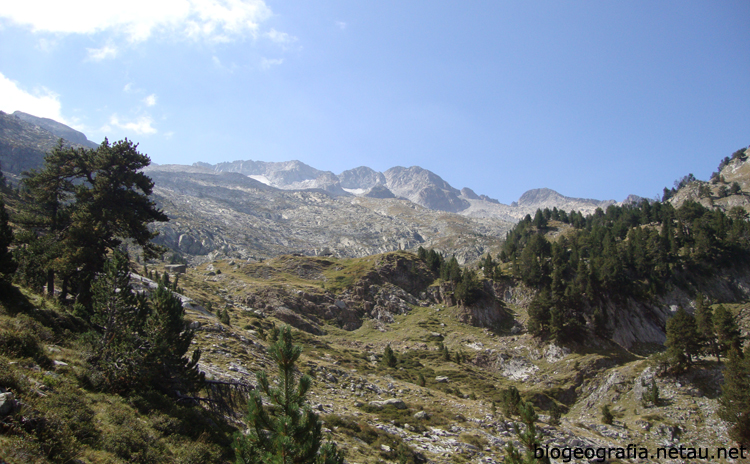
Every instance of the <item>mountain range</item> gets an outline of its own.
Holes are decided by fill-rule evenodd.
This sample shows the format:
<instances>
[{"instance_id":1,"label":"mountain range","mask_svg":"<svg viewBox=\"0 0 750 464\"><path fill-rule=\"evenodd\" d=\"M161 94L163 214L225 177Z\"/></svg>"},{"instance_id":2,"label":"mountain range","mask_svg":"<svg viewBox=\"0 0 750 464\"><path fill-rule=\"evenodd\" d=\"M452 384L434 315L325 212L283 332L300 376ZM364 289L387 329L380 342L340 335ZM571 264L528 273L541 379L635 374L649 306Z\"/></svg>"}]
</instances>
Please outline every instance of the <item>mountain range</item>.
<instances>
[{"instance_id":1,"label":"mountain range","mask_svg":"<svg viewBox=\"0 0 750 464\"><path fill-rule=\"evenodd\" d=\"M405 199L432 210L449 212L474 217L491 217L516 222L528 214L532 214L539 208L545 207L580 211L585 214L593 212L597 207L604 208L617 202L610 200L604 201L567 197L547 188L529 190L509 206L485 195L478 195L470 188L456 189L438 175L418 166L407 167L395 166L381 173L365 166L344 171L337 175L330 171L322 171L296 160L284 162L269 162L246 160L212 164L201 162L192 165L217 172L233 172L240 173L267 185L284 190L298 190L319 189L336 196L354 195L375 198L394 198Z\"/></svg>"},{"instance_id":2,"label":"mountain range","mask_svg":"<svg viewBox=\"0 0 750 464\"><path fill-rule=\"evenodd\" d=\"M470 188L456 189L438 175L420 167L393 167L381 173L363 165L337 174L317 169L299 161L273 162L246 160L212 164L201 162L191 165L153 165L145 169L155 182L154 200L172 218L169 223L153 226L161 233L157 241L189 259L205 260L223 256L241 258L267 258L292 251L306 255L332 254L344 257L358 257L401 249L414 250L420 246L435 248L447 254L455 254L461 263L474 261L487 252L496 252L507 231L519 220L541 208L575 210L587 214L616 202L566 197L550 189L529 190L509 206L485 195L478 195ZM93 148L97 146L83 134L59 122L18 112L11 115L0 112L0 162L10 177L42 165L44 155L63 138L66 146Z\"/></svg>"}]
</instances>

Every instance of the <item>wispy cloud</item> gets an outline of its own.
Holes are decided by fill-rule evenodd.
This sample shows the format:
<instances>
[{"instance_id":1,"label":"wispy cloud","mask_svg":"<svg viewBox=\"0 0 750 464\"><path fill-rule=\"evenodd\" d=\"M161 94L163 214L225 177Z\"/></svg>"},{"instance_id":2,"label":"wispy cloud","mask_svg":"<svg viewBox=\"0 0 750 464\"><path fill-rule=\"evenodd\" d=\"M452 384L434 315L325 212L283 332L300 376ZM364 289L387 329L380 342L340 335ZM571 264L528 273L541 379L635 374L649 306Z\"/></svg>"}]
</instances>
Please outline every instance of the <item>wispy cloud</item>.
<instances>
[{"instance_id":1,"label":"wispy cloud","mask_svg":"<svg viewBox=\"0 0 750 464\"><path fill-rule=\"evenodd\" d=\"M149 116L143 116L139 117L134 121L123 121L117 114L113 114L110 118L109 124L112 126L134 132L140 135L157 134L157 129L153 127L153 119ZM106 126L102 129L108 129Z\"/></svg>"},{"instance_id":2,"label":"wispy cloud","mask_svg":"<svg viewBox=\"0 0 750 464\"><path fill-rule=\"evenodd\" d=\"M87 48L88 55L88 59L92 61L102 61L106 59L111 59L117 57L118 51L116 47L109 45L107 45L101 48Z\"/></svg>"},{"instance_id":3,"label":"wispy cloud","mask_svg":"<svg viewBox=\"0 0 750 464\"><path fill-rule=\"evenodd\" d=\"M17 24L28 26L34 31L68 34L90 34L106 31L113 31L124 35L132 42L144 41L157 32L162 32L188 39L214 41L225 41L248 36L257 37L260 23L270 18L272 12L263 0L166 0L162 1L144 0L113 0L93 2L89 0L72 0L51 2L47 0L6 1L0 11L0 18L5 18Z\"/></svg>"},{"instance_id":4,"label":"wispy cloud","mask_svg":"<svg viewBox=\"0 0 750 464\"><path fill-rule=\"evenodd\" d=\"M45 87L39 87L30 92L21 88L18 83L6 77L0 73L0 104L0 110L10 114L16 110L21 111L40 117L47 117L63 123L67 122L61 113L61 104L58 95Z\"/></svg>"},{"instance_id":5,"label":"wispy cloud","mask_svg":"<svg viewBox=\"0 0 750 464\"><path fill-rule=\"evenodd\" d=\"M55 50L58 44L58 38L50 38L40 37L37 43L36 48L46 53L49 53Z\"/></svg>"},{"instance_id":6,"label":"wispy cloud","mask_svg":"<svg viewBox=\"0 0 750 464\"><path fill-rule=\"evenodd\" d=\"M280 58L276 59L274 59L262 58L261 63L261 67L263 70L267 70L271 68L273 66L282 64L284 60Z\"/></svg>"},{"instance_id":7,"label":"wispy cloud","mask_svg":"<svg viewBox=\"0 0 750 464\"><path fill-rule=\"evenodd\" d=\"M238 68L238 64L231 62L229 64L225 64L219 57L214 55L212 57L212 61L214 68L223 72L232 73Z\"/></svg>"},{"instance_id":8,"label":"wispy cloud","mask_svg":"<svg viewBox=\"0 0 750 464\"><path fill-rule=\"evenodd\" d=\"M272 28L269 32L265 33L265 37L269 38L273 42L285 46L297 41L297 37L292 36L284 32L280 32Z\"/></svg>"},{"instance_id":9,"label":"wispy cloud","mask_svg":"<svg viewBox=\"0 0 750 464\"><path fill-rule=\"evenodd\" d=\"M346 29L347 27L348 26L346 22L340 21L336 21L336 23L335 24L342 30Z\"/></svg>"},{"instance_id":10,"label":"wispy cloud","mask_svg":"<svg viewBox=\"0 0 750 464\"><path fill-rule=\"evenodd\" d=\"M156 105L156 103L157 99L156 94L152 94L148 96L142 101L147 105L145 106L152 107Z\"/></svg>"}]
</instances>

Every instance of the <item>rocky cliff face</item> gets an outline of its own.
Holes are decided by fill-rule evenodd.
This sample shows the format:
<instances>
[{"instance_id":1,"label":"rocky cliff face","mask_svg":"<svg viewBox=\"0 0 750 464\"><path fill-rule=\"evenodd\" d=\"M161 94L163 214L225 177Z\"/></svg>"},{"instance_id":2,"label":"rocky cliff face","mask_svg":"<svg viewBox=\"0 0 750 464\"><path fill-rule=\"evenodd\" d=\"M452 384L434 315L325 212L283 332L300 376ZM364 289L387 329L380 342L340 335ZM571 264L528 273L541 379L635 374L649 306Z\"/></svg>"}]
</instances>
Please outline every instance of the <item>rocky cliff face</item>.
<instances>
[{"instance_id":1,"label":"rocky cliff face","mask_svg":"<svg viewBox=\"0 0 750 464\"><path fill-rule=\"evenodd\" d=\"M679 190L669 201L677 208L687 201L696 201L708 208L718 208L727 212L733 207L738 206L750 212L750 148L745 151L744 155L729 161L720 171L717 181L706 182L700 181L691 182ZM734 194L729 192L730 187L736 182L740 187L740 191Z\"/></svg>"},{"instance_id":2,"label":"rocky cliff face","mask_svg":"<svg viewBox=\"0 0 750 464\"><path fill-rule=\"evenodd\" d=\"M255 289L244 292L240 301L240 305L258 310L265 316L273 316L301 330L318 335L325 333L325 323L332 323L341 328L351 331L359 328L365 320L373 320L392 324L394 316L405 314L411 310L410 305L428 306L429 302L424 291L436 276L412 254L400 253L389 253L360 261L362 272L353 271L347 278L352 280L352 285L338 293L316 289L315 285L321 282L325 289L325 283L341 264L334 260L323 258L315 259L291 256L280 257L267 262L248 265L244 269L245 275L260 279L274 279L282 275L291 276L308 283L306 291L292 290L285 286L259 286ZM337 283L335 277L329 286Z\"/></svg>"},{"instance_id":3,"label":"rocky cliff face","mask_svg":"<svg viewBox=\"0 0 750 464\"><path fill-rule=\"evenodd\" d=\"M368 167L363 166L342 172L338 177L343 188L354 189L370 189L376 186L384 186L387 182L385 177L382 173L375 171Z\"/></svg>"},{"instance_id":4,"label":"rocky cliff face","mask_svg":"<svg viewBox=\"0 0 750 464\"><path fill-rule=\"evenodd\" d=\"M451 186L440 177L429 171L413 165L411 168L395 167L387 170L384 174L388 188L396 195L408 199L431 209L453 212L458 212L468 207L468 202L459 198L460 192Z\"/></svg>"}]
</instances>

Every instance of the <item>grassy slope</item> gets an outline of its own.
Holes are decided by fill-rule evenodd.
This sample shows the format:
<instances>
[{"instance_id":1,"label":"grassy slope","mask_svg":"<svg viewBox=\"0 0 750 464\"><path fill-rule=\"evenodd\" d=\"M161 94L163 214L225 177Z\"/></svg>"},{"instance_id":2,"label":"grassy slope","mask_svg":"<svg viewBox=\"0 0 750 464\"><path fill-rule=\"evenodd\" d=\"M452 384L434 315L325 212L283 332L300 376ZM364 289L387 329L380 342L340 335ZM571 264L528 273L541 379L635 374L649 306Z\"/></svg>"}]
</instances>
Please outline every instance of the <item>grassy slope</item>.
<instances>
[{"instance_id":1,"label":"grassy slope","mask_svg":"<svg viewBox=\"0 0 750 464\"><path fill-rule=\"evenodd\" d=\"M346 450L348 462L398 461L398 449L409 455L404 445L437 462L472 462L481 456L502 460L502 443L513 436L508 418L493 410L492 403L499 403L501 391L512 384L537 405L546 434L561 442L566 437L579 437L590 442L613 445L635 441L653 447L667 439L670 425L681 425L684 444L700 443L718 446L726 441L725 425L716 420L716 380L710 376L678 379L656 379L665 402L645 409L631 392L636 378L653 362L608 345L549 357L548 348L525 334L496 333L457 322L458 308L435 305L412 307L410 313L396 316L393 325L369 320L352 333L327 324L325 336L296 332L296 341L304 346L301 369L316 377L310 401L323 416L329 435ZM61 423L75 424L63 405L49 406L46 397L75 398L95 428L81 433L62 426L61 436L41 439L28 432L0 435L0 449L20 449L29 462L46 462L50 442L62 441L84 462L147 461L155 456L137 453L156 453L162 462L213 462L210 453L226 455L226 435L183 430L185 417L199 412L170 408L157 398L122 398L86 390L80 379L85 357L77 332L51 331L42 326L29 329L45 357L65 362L69 366L44 368L30 356L11 356L6 349L1 362L12 362L0 385L20 382L14 391L44 417L61 417ZM286 256L259 263L221 261L188 270L178 281L187 296L201 302L212 302L214 309L228 308L232 326L221 325L214 317L189 310L188 318L203 323L194 341L203 351L201 366L212 378L254 382L254 372L270 368L264 335L278 322L240 304L245 293L268 286L310 292L340 292L377 267L382 255L356 259L314 258ZM48 306L53 313L60 309L33 295L26 294L0 312L3 334L14 322L28 318L17 314L19 304L27 308ZM554 399L567 411L560 427L549 427L543 414ZM617 420L613 426L601 426L598 412L603 404L611 404ZM378 362L386 345L391 344L399 360L395 369ZM405 401L406 409L372 407L369 402L396 397ZM439 341L448 348L452 360L445 360L438 350ZM524 307L512 307L518 319L525 319ZM709 359L704 362L707 373L717 370ZM420 372L427 382L423 388L417 384ZM414 413L425 411L429 418L416 419ZM695 396L695 389L702 385L705 396ZM192 453L193 460L177 456L181 453ZM513 371L514 361L527 369ZM456 362L456 353L464 355L464 362ZM162 410L151 410L153 404L162 404ZM442 376L449 378L446 384L435 379ZM162 265L149 267L163 272Z\"/></svg>"},{"instance_id":2,"label":"grassy slope","mask_svg":"<svg viewBox=\"0 0 750 464\"><path fill-rule=\"evenodd\" d=\"M4 287L0 299L0 386L13 392L22 405L14 413L0 418L0 458L10 463L24 463L70 462L73 458L83 463L168 462L180 463L199 462L228 462L229 427L212 425L223 423L202 409L176 406L173 401L155 392L139 391L126 397L98 392L89 388L89 371L86 364L88 345L82 341L83 323L54 304L23 289Z\"/></svg>"}]
</instances>

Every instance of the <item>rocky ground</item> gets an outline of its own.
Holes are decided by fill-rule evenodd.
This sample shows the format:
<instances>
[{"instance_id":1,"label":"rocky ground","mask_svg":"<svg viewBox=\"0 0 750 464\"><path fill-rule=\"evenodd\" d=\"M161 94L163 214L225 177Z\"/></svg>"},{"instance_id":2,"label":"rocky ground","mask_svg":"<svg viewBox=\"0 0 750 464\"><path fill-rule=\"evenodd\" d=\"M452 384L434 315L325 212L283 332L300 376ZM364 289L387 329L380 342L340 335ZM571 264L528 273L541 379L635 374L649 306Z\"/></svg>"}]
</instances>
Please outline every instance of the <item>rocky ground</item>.
<instances>
[{"instance_id":1,"label":"rocky ground","mask_svg":"<svg viewBox=\"0 0 750 464\"><path fill-rule=\"evenodd\" d=\"M319 258L285 257L259 264L225 260L190 268L178 281L195 304L188 312L196 330L195 344L203 349L201 367L210 378L255 383L255 371L272 369L266 351L266 336L274 325L291 322L304 330L295 331L296 340L304 347L301 369L315 378L310 404L324 417L326 432L347 451L347 463L396 462L405 444L412 454L429 462L502 462L506 443L517 440L513 427L519 418L503 416L500 406L500 391L513 385L536 406L543 443L553 448L631 448L631 452L648 450L649 457L616 459L616 449L609 462L694 462L681 459L652 458L660 447L713 448L728 445L727 425L716 417L723 367L711 359L702 360L697 367L679 378L659 375L659 363L652 357L639 356L605 341L572 348L541 343L524 332L523 292L507 290L503 302L505 323L492 328L464 324L466 311L441 298L439 287L406 279L411 271L397 254L371 258L370 262L329 260L331 264L320 263ZM644 388L654 380L662 399L656 405L643 402ZM380 359L387 343L393 348L399 361L395 369L384 366ZM232 325L222 324L204 305L228 309ZM547 411L555 401L565 412L559 425L552 425ZM602 423L601 408L608 404L616 418L610 426ZM445 359L439 344L447 348L451 360ZM425 386L419 386L419 373L425 378ZM746 306L734 309L744 315ZM734 462L715 458L710 462ZM241 425L241 413L234 418Z\"/></svg>"}]
</instances>

